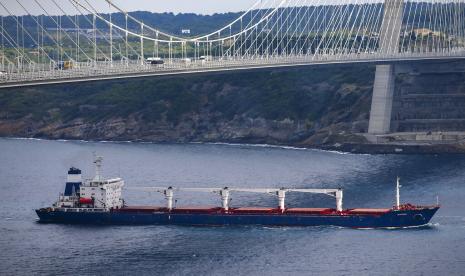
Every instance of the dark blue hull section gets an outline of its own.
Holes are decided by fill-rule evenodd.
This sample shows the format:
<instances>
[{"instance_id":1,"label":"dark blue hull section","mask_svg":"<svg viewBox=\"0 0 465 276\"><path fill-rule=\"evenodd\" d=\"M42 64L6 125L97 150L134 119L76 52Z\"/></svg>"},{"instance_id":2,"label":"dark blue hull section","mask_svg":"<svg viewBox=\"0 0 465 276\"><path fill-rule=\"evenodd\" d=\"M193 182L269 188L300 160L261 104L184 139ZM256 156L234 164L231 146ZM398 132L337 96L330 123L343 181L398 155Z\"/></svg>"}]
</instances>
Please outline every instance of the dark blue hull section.
<instances>
[{"instance_id":1,"label":"dark blue hull section","mask_svg":"<svg viewBox=\"0 0 465 276\"><path fill-rule=\"evenodd\" d=\"M348 214L332 215L277 214L224 214L220 213L204 214L189 214L165 212L145 213L105 212L78 212L50 211L43 209L36 211L40 219L40 222L49 223L83 224L102 225L148 225L152 224L165 225L210 225L214 226L229 225L255 225L278 226L334 226L356 228L394 228L420 226L427 224L438 210L438 207L416 210L394 211L379 215L365 215L361 214L353 215Z\"/></svg>"}]
</instances>

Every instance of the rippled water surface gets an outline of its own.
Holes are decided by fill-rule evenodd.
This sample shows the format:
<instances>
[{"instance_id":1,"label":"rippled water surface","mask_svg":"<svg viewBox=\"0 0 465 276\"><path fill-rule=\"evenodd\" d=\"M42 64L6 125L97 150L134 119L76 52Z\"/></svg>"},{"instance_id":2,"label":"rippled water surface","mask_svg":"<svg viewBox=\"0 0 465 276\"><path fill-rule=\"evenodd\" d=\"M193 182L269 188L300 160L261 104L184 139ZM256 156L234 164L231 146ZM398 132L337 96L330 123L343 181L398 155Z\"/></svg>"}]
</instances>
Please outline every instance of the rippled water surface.
<instances>
[{"instance_id":1,"label":"rippled water surface","mask_svg":"<svg viewBox=\"0 0 465 276\"><path fill-rule=\"evenodd\" d=\"M0 275L48 274L53 275L298 275L465 275L465 215L463 207L465 194L465 156L357 155L317 151L250 146L216 145L166 145L119 143L96 143L0 139ZM92 152L105 156L104 171L105 176L120 176L125 179L127 187L144 186L221 187L342 187L345 191L344 207L390 207L394 200L395 177L402 176L402 201L423 204L434 204L438 195L442 206L429 227L418 229L390 230L358 230L327 227L278 228L268 227L237 227L111 226L101 227L43 224L36 223L35 208L49 206L63 189L67 170L72 165L82 169L86 178L93 175ZM290 195L286 201L293 207L334 207L334 199L320 196ZM272 196L237 194L232 199L232 206L275 206L278 200ZM177 205L218 205L220 200L212 194L177 194ZM124 195L129 204L165 204L162 195L127 190Z\"/></svg>"}]
</instances>

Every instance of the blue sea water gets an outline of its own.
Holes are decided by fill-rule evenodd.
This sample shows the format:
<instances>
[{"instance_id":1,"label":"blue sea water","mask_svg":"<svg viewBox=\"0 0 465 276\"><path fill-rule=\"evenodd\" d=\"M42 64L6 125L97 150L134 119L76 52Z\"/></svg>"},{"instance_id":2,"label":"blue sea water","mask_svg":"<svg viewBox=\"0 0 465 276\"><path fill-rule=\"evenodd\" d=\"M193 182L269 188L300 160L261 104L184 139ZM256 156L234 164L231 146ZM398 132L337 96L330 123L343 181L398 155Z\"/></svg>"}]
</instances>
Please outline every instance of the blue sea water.
<instances>
[{"instance_id":1,"label":"blue sea water","mask_svg":"<svg viewBox=\"0 0 465 276\"><path fill-rule=\"evenodd\" d=\"M254 146L193 144L175 145L124 143L109 143L0 139L0 275L465 275L465 215L463 206L465 194L465 155L358 155L300 149ZM39 224L33 209L50 205L63 190L67 169L72 165L82 169L85 177L93 176L92 152L104 156L104 176L123 176L127 187L146 186L219 187L344 187L344 204L346 208L363 207L391 207L394 202L396 176L402 177L402 201L420 204L434 204L438 195L442 207L427 228L391 230L360 230L331 227L188 227L166 226L87 226ZM286 201L292 207L334 207L334 199L322 196L290 195ZM232 201L232 206L276 206L277 198L266 195L235 194ZM176 196L178 206L197 205L217 205L221 202L216 195L183 193ZM148 204L158 205L166 203L160 194L126 190L125 195L126 202L133 205Z\"/></svg>"}]
</instances>

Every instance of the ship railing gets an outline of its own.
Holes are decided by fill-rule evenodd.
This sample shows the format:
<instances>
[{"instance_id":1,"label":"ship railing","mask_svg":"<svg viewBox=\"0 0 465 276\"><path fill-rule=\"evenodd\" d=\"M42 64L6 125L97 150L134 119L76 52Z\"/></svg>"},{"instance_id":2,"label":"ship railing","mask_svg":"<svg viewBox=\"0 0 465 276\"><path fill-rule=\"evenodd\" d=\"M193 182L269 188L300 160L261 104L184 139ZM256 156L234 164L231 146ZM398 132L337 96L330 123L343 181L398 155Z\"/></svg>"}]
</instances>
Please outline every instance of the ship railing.
<instances>
[{"instance_id":1,"label":"ship railing","mask_svg":"<svg viewBox=\"0 0 465 276\"><path fill-rule=\"evenodd\" d=\"M78 199L80 197L74 196L68 196L60 195L59 199L61 200L59 201L73 201Z\"/></svg>"},{"instance_id":2,"label":"ship railing","mask_svg":"<svg viewBox=\"0 0 465 276\"><path fill-rule=\"evenodd\" d=\"M60 210L60 211L67 212L100 212L107 211L107 209L103 208L56 208Z\"/></svg>"}]
</instances>

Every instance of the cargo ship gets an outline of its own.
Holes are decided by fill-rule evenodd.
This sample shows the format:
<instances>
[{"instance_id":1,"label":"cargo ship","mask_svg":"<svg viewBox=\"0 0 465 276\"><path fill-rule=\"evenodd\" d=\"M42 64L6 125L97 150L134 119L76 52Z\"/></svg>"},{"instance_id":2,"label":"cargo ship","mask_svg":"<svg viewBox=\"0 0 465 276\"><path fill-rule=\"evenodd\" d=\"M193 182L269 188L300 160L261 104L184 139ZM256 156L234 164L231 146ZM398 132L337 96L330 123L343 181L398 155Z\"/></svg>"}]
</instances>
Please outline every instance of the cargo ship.
<instances>
[{"instance_id":1,"label":"cargo ship","mask_svg":"<svg viewBox=\"0 0 465 276\"><path fill-rule=\"evenodd\" d=\"M428 206L420 206L400 203L400 186L398 178L396 188L396 205L391 208L371 208L343 209L343 189L303 189L281 188L260 189L244 188L210 188L138 187L133 189L160 193L166 198L166 206L127 206L122 197L124 182L121 178L106 179L101 176L102 158L98 157L94 161L96 169L95 175L92 179L83 181L81 171L74 167L69 170L64 193L60 194L58 201L49 207L36 210L40 222L45 223L85 224L98 225L146 225L150 224L161 225L221 226L236 225L295 226L331 226L355 228L394 228L415 227L427 225L440 207L439 204ZM336 208L287 208L285 198L288 193L306 193L327 195L336 199ZM207 207L178 207L173 205L175 192L199 192L216 194L221 201L221 206ZM277 207L229 207L231 195L235 193L260 193L274 195L277 199Z\"/></svg>"}]
</instances>

